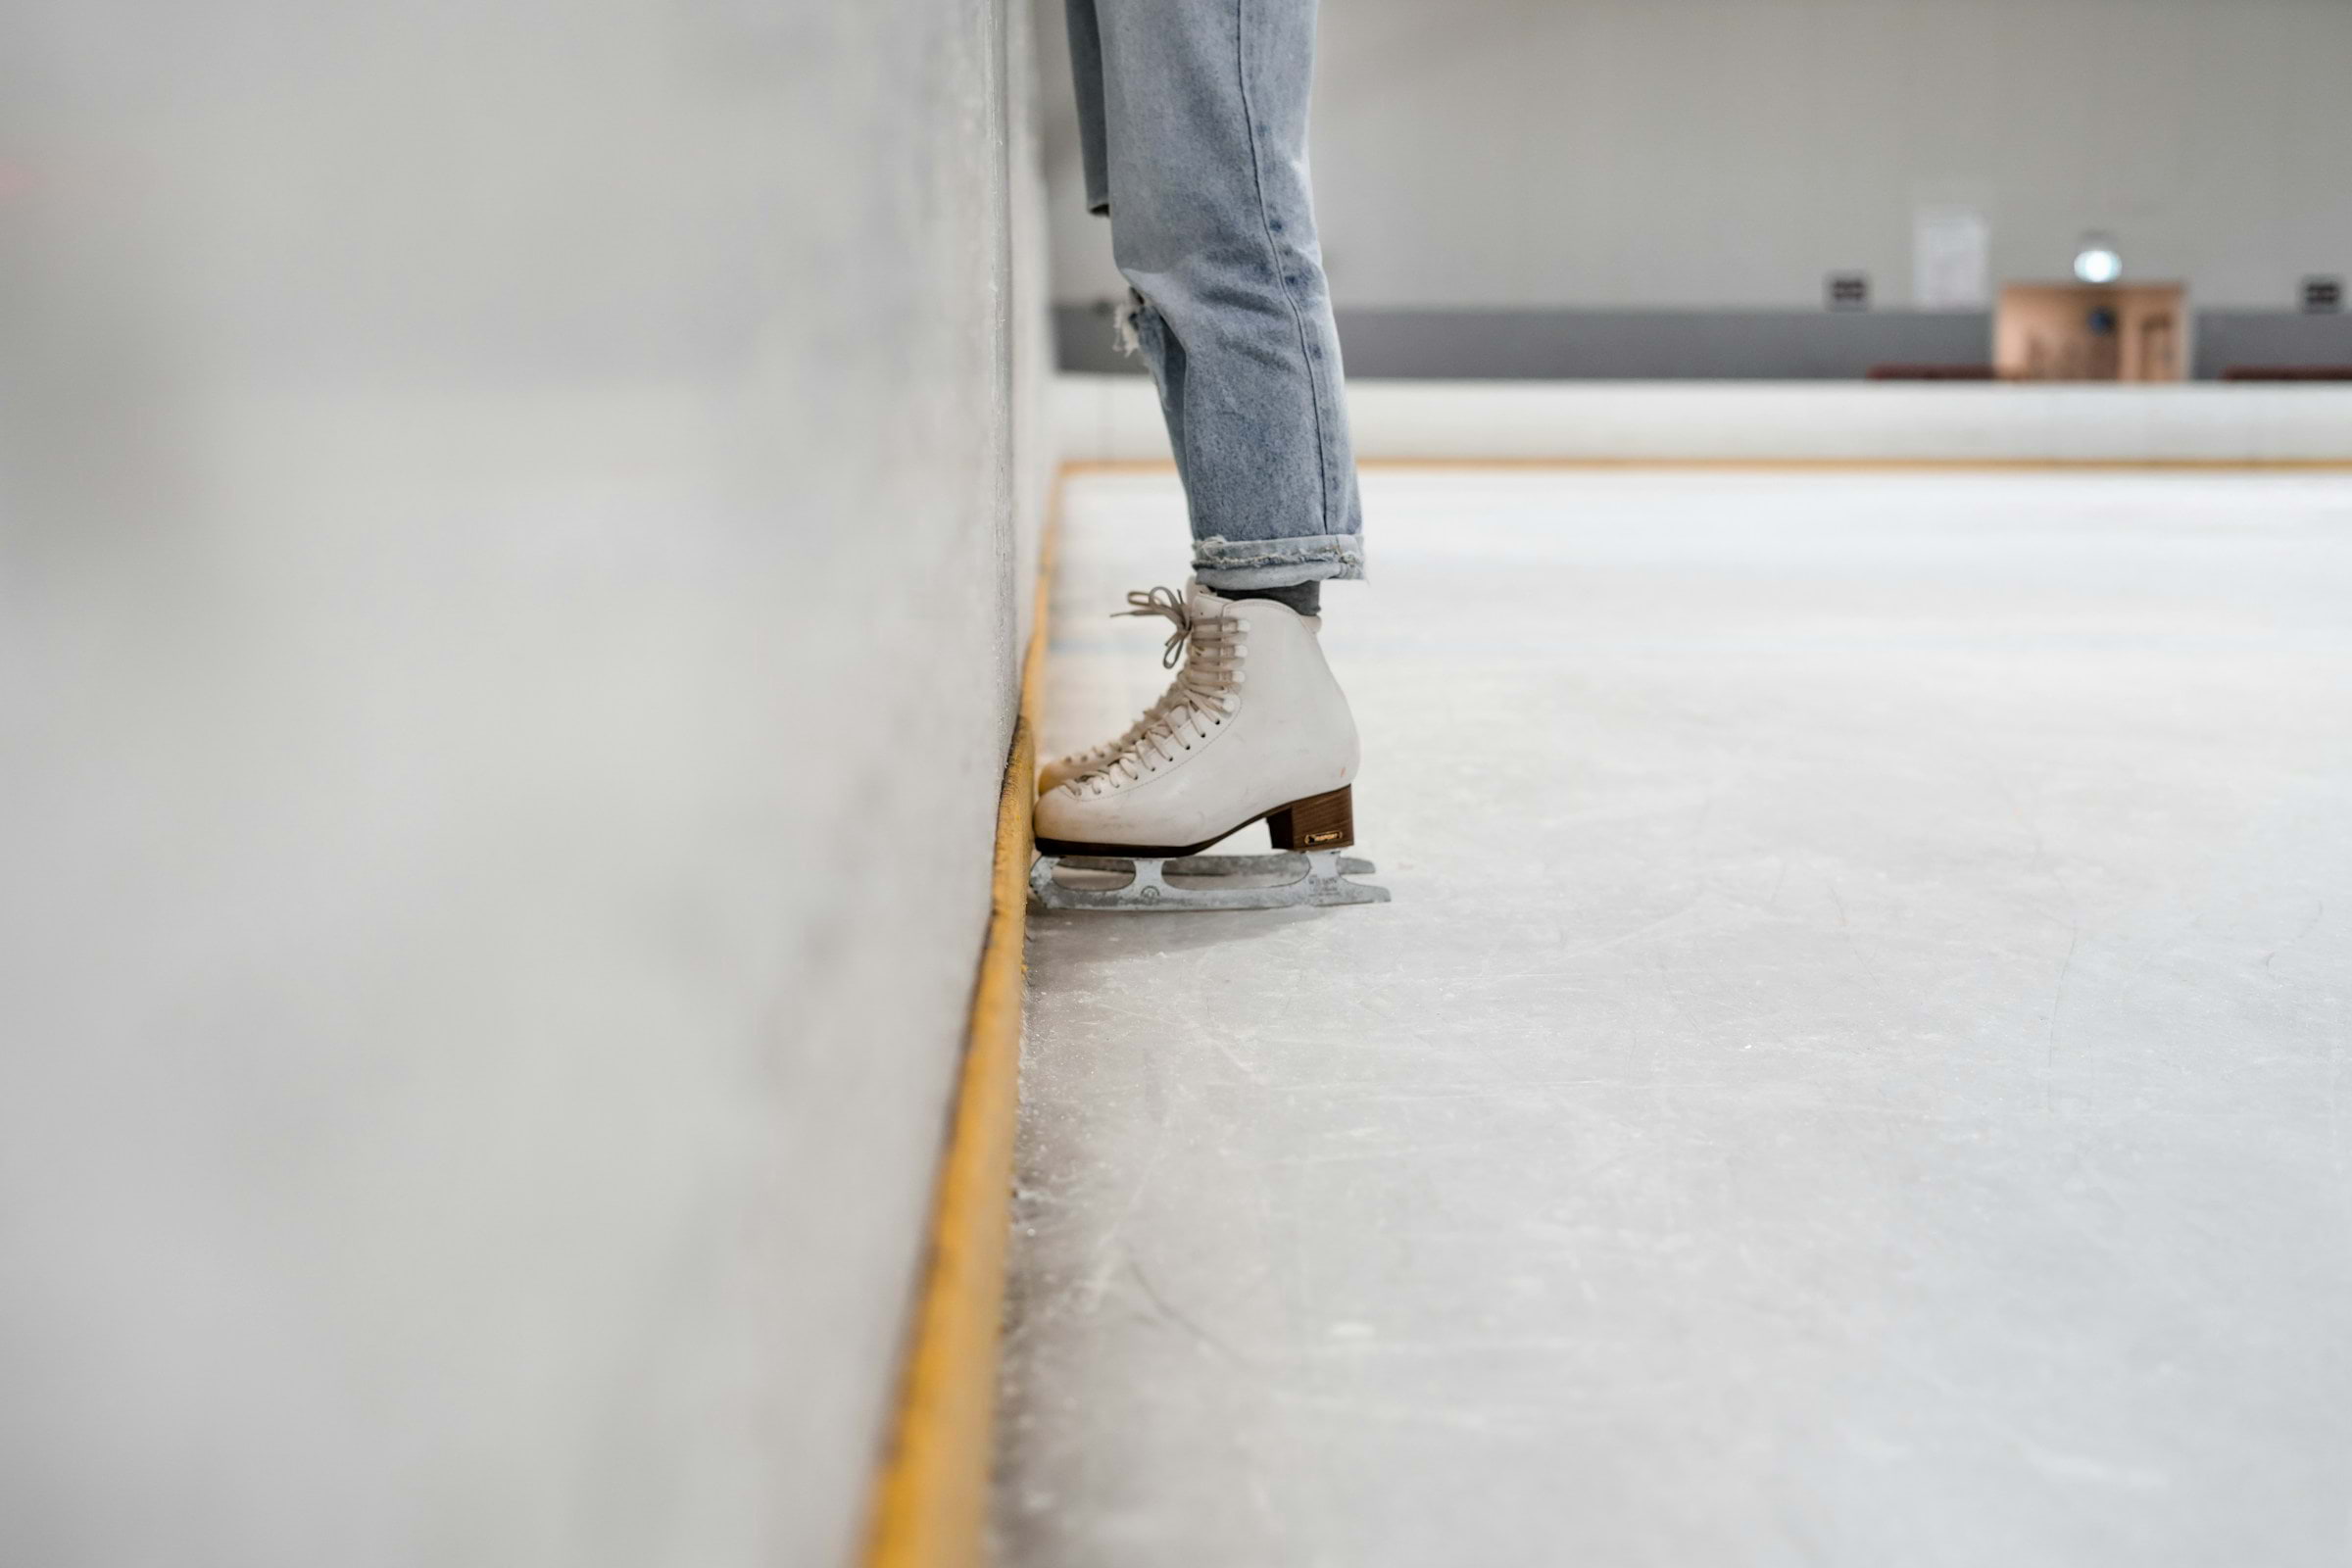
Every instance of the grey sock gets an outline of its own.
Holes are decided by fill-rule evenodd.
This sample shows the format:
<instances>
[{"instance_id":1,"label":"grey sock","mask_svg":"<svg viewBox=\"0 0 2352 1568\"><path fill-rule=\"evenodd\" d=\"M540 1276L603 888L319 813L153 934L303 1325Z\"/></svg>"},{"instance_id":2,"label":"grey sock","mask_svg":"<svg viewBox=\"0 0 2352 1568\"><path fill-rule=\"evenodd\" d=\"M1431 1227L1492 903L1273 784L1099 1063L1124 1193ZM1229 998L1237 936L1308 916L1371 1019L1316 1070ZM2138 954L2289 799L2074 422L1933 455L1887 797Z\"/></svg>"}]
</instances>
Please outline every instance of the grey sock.
<instances>
[{"instance_id":1,"label":"grey sock","mask_svg":"<svg viewBox=\"0 0 2352 1568\"><path fill-rule=\"evenodd\" d=\"M1220 597L1230 600L1263 599L1281 603L1302 616L1314 616L1320 613L1320 580L1311 580L1298 584L1252 588L1216 590Z\"/></svg>"}]
</instances>

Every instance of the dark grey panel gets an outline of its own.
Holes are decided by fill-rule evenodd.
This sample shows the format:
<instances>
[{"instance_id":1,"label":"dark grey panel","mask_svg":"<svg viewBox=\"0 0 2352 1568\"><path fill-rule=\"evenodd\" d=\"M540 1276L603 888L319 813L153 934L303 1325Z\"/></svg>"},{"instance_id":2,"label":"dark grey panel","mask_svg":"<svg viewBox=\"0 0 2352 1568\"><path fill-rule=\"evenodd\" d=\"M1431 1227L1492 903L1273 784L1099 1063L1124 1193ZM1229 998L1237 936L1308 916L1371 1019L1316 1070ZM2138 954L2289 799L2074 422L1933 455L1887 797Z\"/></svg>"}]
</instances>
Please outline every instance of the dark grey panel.
<instances>
[{"instance_id":1,"label":"dark grey panel","mask_svg":"<svg viewBox=\"0 0 2352 1568\"><path fill-rule=\"evenodd\" d=\"M1609 312L1401 311L1349 313L1342 320L1344 352L1351 374L1381 377L1642 379L1838 379L1863 377L1875 364L1984 364L1990 356L1990 318L1983 314L1825 312Z\"/></svg>"},{"instance_id":2,"label":"dark grey panel","mask_svg":"<svg viewBox=\"0 0 2352 1568\"><path fill-rule=\"evenodd\" d=\"M2310 315L2286 312L2202 312L2196 318L2194 373L2200 379L2217 378L2230 368L2296 368L2352 366L2352 315Z\"/></svg>"},{"instance_id":3,"label":"dark grey panel","mask_svg":"<svg viewBox=\"0 0 2352 1568\"><path fill-rule=\"evenodd\" d=\"M1859 379L1876 364L1984 364L1990 355L1990 318L1981 313L1490 311L1482 310L1358 310L1338 313L1348 372L1351 378L1654 379ZM1140 364L1114 354L1107 308L1060 306L1055 311L1061 368L1073 371L1140 370Z\"/></svg>"},{"instance_id":4,"label":"dark grey panel","mask_svg":"<svg viewBox=\"0 0 2352 1568\"><path fill-rule=\"evenodd\" d=\"M1991 318L1988 313L1746 311L1624 311L1344 310L1338 314L1350 378L1575 379L1858 379L1877 365L1981 365L1990 358ZM2208 379L2230 366L2305 366L2352 363L2352 317L2254 312L2199 313L2195 374ZM1141 373L1141 364L1113 351L1107 306L1062 306L1054 310L1060 368L1070 371Z\"/></svg>"}]
</instances>

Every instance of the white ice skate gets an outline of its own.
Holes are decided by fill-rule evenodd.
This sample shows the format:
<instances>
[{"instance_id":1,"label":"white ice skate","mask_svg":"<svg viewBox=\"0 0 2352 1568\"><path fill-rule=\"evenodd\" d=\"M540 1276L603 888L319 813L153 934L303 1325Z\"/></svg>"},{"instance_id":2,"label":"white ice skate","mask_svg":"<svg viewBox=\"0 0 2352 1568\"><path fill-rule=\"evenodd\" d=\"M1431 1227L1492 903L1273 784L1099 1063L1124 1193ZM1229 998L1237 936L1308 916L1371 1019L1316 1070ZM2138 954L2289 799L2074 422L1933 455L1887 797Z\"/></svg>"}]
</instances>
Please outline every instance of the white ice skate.
<instances>
[{"instance_id":1,"label":"white ice skate","mask_svg":"<svg viewBox=\"0 0 2352 1568\"><path fill-rule=\"evenodd\" d=\"M1133 614L1160 614L1175 623L1168 656L1184 662L1168 692L1118 742L1054 763L1036 809L1038 858L1030 880L1037 903L1052 908L1255 908L1385 902L1387 890L1348 880L1375 868L1341 852L1353 844L1350 786L1360 756L1352 718L1318 646L1319 621L1270 600L1228 601L1195 582L1184 597L1164 588L1129 596ZM1199 852L1263 819L1276 855L1202 856Z\"/></svg>"}]
</instances>

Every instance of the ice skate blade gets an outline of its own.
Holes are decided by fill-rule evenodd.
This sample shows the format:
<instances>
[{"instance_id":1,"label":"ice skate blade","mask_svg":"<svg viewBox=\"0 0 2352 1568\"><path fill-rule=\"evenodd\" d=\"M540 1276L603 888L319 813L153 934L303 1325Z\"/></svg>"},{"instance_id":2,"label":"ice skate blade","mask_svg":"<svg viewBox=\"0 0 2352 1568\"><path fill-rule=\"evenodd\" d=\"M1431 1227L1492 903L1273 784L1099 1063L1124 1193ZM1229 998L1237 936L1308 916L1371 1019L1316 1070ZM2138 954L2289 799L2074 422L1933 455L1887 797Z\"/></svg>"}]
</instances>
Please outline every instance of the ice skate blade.
<instances>
[{"instance_id":1,"label":"ice skate blade","mask_svg":"<svg viewBox=\"0 0 2352 1568\"><path fill-rule=\"evenodd\" d=\"M1370 861L1334 850L1261 855L1119 858L1041 855L1033 865L1030 880L1032 899L1042 908L1136 911L1169 909L1261 909L1385 903L1392 897L1387 889L1348 879L1376 869Z\"/></svg>"}]
</instances>

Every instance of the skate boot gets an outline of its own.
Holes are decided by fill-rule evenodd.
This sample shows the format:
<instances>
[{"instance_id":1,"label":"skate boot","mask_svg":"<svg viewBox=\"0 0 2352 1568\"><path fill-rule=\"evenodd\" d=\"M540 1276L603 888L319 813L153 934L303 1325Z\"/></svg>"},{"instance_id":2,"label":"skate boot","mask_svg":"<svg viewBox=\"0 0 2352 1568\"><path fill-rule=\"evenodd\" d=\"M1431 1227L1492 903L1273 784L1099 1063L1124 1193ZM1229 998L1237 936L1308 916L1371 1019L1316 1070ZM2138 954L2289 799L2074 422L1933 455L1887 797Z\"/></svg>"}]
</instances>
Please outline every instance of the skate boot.
<instances>
[{"instance_id":1,"label":"skate boot","mask_svg":"<svg viewBox=\"0 0 2352 1568\"><path fill-rule=\"evenodd\" d=\"M1346 880L1373 867L1339 853L1353 844L1350 785L1358 764L1358 741L1348 706L1321 654L1317 621L1267 600L1230 601L1194 582L1182 598L1166 588L1130 596L1131 613L1162 615L1174 624L1168 659L1183 661L1169 691L1098 761L1093 752L1063 760L1085 769L1046 790L1036 807L1037 861L1031 889L1044 906L1078 908L1243 908L1385 901L1387 891ZM1201 856L1200 852L1260 819L1267 822L1275 856Z\"/></svg>"}]
</instances>

